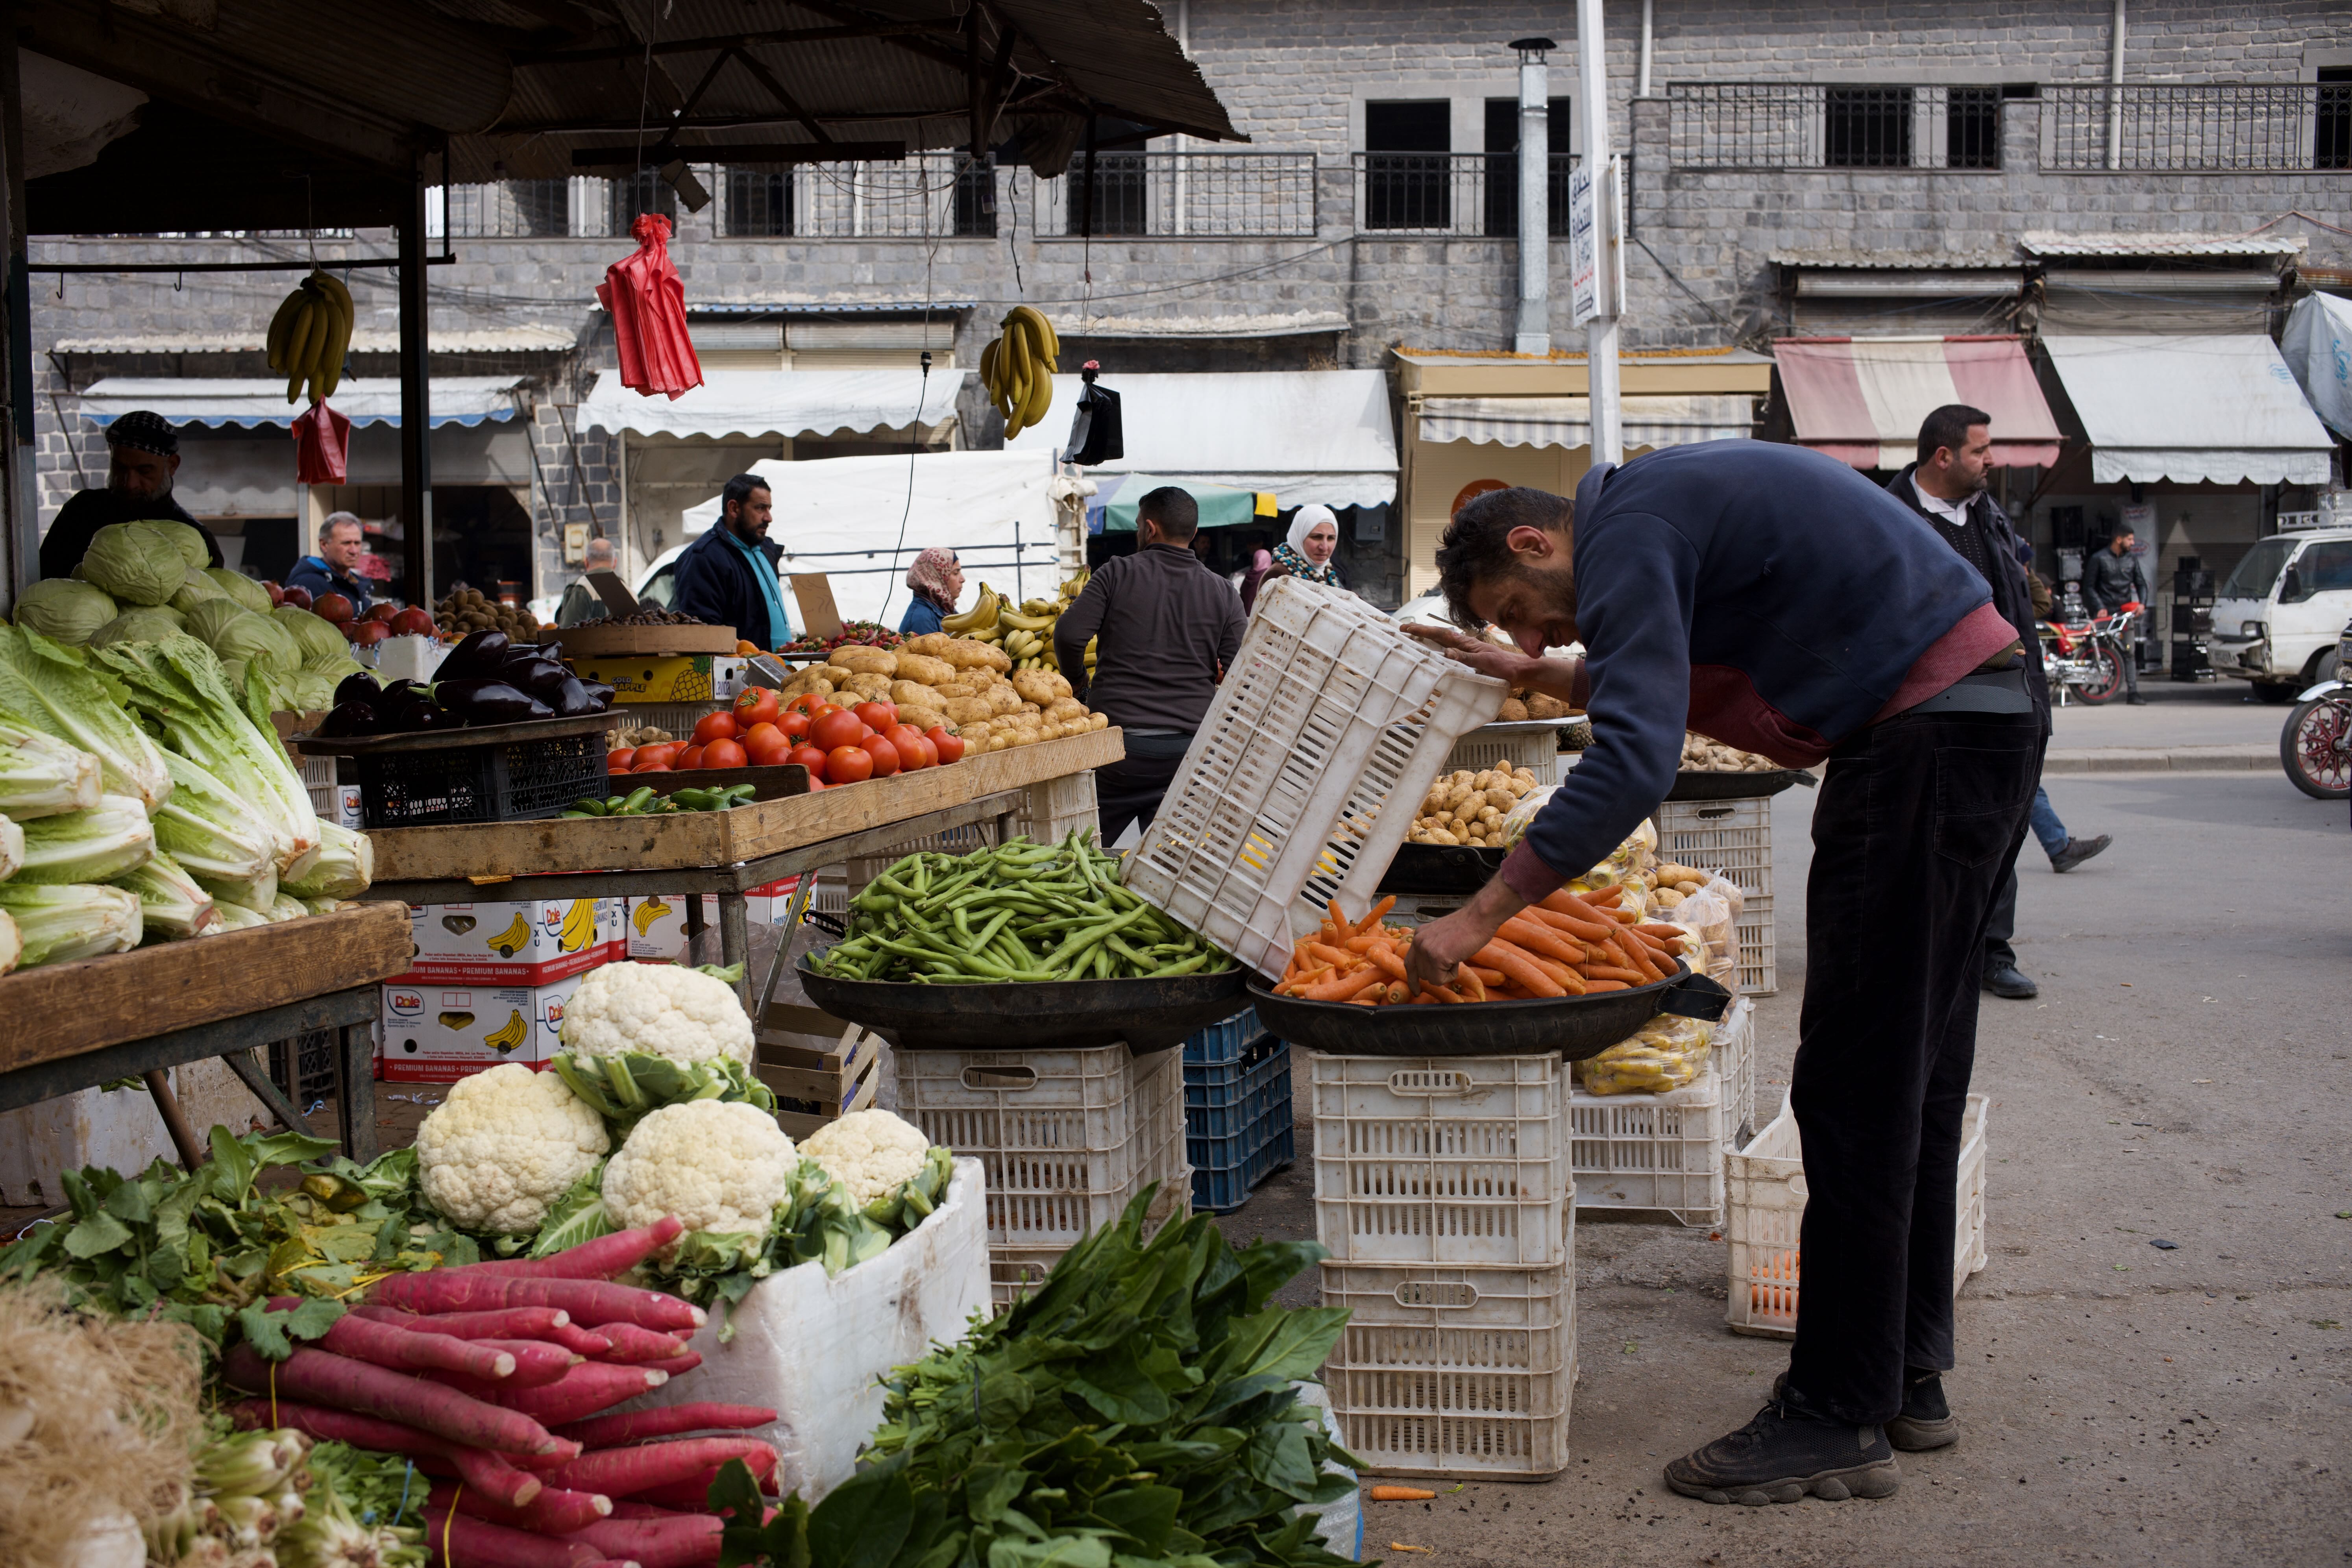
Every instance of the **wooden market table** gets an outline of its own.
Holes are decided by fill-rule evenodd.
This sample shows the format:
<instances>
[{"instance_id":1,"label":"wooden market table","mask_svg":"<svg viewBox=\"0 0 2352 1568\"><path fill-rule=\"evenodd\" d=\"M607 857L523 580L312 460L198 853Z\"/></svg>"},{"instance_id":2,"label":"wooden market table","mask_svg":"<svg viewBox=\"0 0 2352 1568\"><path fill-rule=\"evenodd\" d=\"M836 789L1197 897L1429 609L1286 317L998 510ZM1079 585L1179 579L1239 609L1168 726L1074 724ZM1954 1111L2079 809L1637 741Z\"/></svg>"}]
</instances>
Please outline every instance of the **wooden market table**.
<instances>
[{"instance_id":1,"label":"wooden market table","mask_svg":"<svg viewBox=\"0 0 2352 1568\"><path fill-rule=\"evenodd\" d=\"M218 1057L289 1129L305 1130L301 1116L260 1067L254 1048L311 1031L334 1030L340 1142L352 1159L365 1163L375 1154L371 1024L378 1014L378 984L408 970L414 950L405 912L382 904L365 904L293 921L19 972L0 981L0 1110L10 1110L126 1077L146 1077L152 1087L171 1067ZM189 1169L201 1162L203 1142L165 1098L158 1097L175 1146Z\"/></svg>"},{"instance_id":2,"label":"wooden market table","mask_svg":"<svg viewBox=\"0 0 2352 1568\"><path fill-rule=\"evenodd\" d=\"M418 905L479 900L493 887L503 896L571 898L684 895L688 936L703 929L699 894L717 895L723 963L747 963L750 952L745 895L749 889L847 859L881 854L915 838L992 820L1003 838L1026 801L1028 786L1116 763L1124 756L1123 731L1115 728L967 756L961 763L712 812L669 816L568 819L373 830L374 883L362 898ZM752 981L748 973L738 988L751 1010ZM806 882L794 911L806 906Z\"/></svg>"}]
</instances>

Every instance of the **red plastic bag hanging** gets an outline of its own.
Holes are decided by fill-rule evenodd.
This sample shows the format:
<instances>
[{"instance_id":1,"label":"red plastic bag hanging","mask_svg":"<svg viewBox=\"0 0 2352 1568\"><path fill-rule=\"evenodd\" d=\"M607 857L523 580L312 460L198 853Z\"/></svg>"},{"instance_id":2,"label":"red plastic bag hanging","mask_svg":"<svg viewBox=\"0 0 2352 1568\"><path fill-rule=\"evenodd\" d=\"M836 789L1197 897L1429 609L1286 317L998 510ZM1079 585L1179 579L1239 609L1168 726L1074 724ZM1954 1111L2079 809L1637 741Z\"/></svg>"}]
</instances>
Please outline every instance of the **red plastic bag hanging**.
<instances>
[{"instance_id":1,"label":"red plastic bag hanging","mask_svg":"<svg viewBox=\"0 0 2352 1568\"><path fill-rule=\"evenodd\" d=\"M346 483L349 436L352 422L322 401L315 402L292 421L292 434L298 444L298 481L306 484L341 485Z\"/></svg>"},{"instance_id":2,"label":"red plastic bag hanging","mask_svg":"<svg viewBox=\"0 0 2352 1568\"><path fill-rule=\"evenodd\" d=\"M638 251L608 268L605 282L596 288L596 296L613 317L622 383L643 395L665 394L673 399L702 384L702 374L688 331L682 282L667 251L670 222L656 213L637 216L631 230L639 242Z\"/></svg>"}]
</instances>

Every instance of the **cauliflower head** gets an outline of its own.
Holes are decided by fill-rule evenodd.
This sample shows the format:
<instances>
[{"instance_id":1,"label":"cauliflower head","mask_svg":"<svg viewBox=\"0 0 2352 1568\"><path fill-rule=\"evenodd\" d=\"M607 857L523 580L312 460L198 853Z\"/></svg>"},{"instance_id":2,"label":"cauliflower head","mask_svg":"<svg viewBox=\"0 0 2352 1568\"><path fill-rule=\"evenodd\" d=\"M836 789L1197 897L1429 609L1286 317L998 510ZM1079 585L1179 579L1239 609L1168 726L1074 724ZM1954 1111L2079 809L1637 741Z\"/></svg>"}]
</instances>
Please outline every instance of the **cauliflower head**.
<instances>
[{"instance_id":1,"label":"cauliflower head","mask_svg":"<svg viewBox=\"0 0 2352 1568\"><path fill-rule=\"evenodd\" d=\"M740 1101L700 1100L658 1108L641 1120L606 1166L601 1187L608 1215L615 1225L634 1228L675 1215L689 1231L765 1232L776 1209L789 1199L800 1156L772 1114Z\"/></svg>"},{"instance_id":2,"label":"cauliflower head","mask_svg":"<svg viewBox=\"0 0 2352 1568\"><path fill-rule=\"evenodd\" d=\"M610 1150L610 1142L601 1117L552 1073L540 1073L519 1063L505 1063L456 1082L444 1102L425 1117L415 1140L422 1190L435 1209L462 1227L504 1234L526 1234L540 1228L551 1206Z\"/></svg>"},{"instance_id":3,"label":"cauliflower head","mask_svg":"<svg viewBox=\"0 0 2352 1568\"><path fill-rule=\"evenodd\" d=\"M748 1068L756 1056L751 1024L733 989L722 981L687 966L615 962L588 973L567 1005L562 1036L564 1046L581 1059L643 1053L687 1064L729 1059Z\"/></svg>"},{"instance_id":4,"label":"cauliflower head","mask_svg":"<svg viewBox=\"0 0 2352 1568\"><path fill-rule=\"evenodd\" d=\"M895 1190L923 1171L930 1142L919 1129L887 1110L871 1109L852 1112L824 1126L801 1142L801 1154L815 1163L845 1187L854 1206L861 1208Z\"/></svg>"}]
</instances>

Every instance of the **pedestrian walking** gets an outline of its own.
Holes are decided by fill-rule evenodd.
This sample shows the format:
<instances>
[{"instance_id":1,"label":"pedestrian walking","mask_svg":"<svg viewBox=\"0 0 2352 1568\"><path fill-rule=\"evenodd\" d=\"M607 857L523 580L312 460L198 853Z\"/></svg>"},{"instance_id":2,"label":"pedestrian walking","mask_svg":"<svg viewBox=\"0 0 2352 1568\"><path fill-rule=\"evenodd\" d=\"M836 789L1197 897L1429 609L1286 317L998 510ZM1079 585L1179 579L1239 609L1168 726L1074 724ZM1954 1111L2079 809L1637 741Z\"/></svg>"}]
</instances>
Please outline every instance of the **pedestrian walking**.
<instances>
[{"instance_id":1,"label":"pedestrian walking","mask_svg":"<svg viewBox=\"0 0 2352 1568\"><path fill-rule=\"evenodd\" d=\"M2145 571L2136 552L2136 531L2126 526L2114 534L2105 548L2091 555L2085 562L2082 590L2091 613L2117 614L2127 605L2147 605L2152 598ZM2138 690L2137 666L2138 628L2135 626L2119 649L2126 688L2126 704L2145 705L2146 700Z\"/></svg>"}]
</instances>

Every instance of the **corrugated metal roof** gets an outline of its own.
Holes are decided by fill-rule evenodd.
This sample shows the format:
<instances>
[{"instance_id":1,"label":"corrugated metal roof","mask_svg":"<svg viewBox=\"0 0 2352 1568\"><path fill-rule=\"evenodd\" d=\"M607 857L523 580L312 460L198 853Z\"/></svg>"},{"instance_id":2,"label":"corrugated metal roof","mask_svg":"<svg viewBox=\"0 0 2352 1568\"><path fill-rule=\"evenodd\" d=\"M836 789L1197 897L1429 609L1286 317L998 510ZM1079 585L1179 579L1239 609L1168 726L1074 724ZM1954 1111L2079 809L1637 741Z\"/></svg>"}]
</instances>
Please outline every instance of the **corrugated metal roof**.
<instances>
[{"instance_id":1,"label":"corrugated metal roof","mask_svg":"<svg viewBox=\"0 0 2352 1568\"><path fill-rule=\"evenodd\" d=\"M1101 316L1070 320L1060 331L1064 336L1083 339L1273 338L1343 331L1349 326L1346 313L1339 310L1306 310L1277 314L1242 314L1160 317Z\"/></svg>"},{"instance_id":2,"label":"corrugated metal roof","mask_svg":"<svg viewBox=\"0 0 2352 1568\"><path fill-rule=\"evenodd\" d=\"M204 333L122 333L59 338L50 348L62 353L136 354L228 353L262 351L266 345L260 331ZM568 352L578 344L574 330L546 324L520 324L507 327L436 330L430 333L429 352L442 354ZM354 353L397 353L398 331L388 329L364 329L354 331L350 347Z\"/></svg>"},{"instance_id":3,"label":"corrugated metal roof","mask_svg":"<svg viewBox=\"0 0 2352 1568\"><path fill-rule=\"evenodd\" d=\"M2032 256L2058 258L2251 256L2284 258L2301 255L2309 242L2301 237L2221 236L2176 233L2062 234L2038 230L2021 235L2019 245Z\"/></svg>"},{"instance_id":4,"label":"corrugated metal roof","mask_svg":"<svg viewBox=\"0 0 2352 1568\"><path fill-rule=\"evenodd\" d=\"M1768 253L1769 261L1779 266L1850 269L1940 270L2016 267L2021 264L2014 251L2004 248L1910 250L1860 250L1834 247L1780 248Z\"/></svg>"},{"instance_id":5,"label":"corrugated metal roof","mask_svg":"<svg viewBox=\"0 0 2352 1568\"><path fill-rule=\"evenodd\" d=\"M848 300L800 299L762 301L709 302L691 300L687 307L689 317L707 315L738 316L786 315L923 314L927 311L934 315L975 310L978 302L970 300Z\"/></svg>"}]
</instances>

